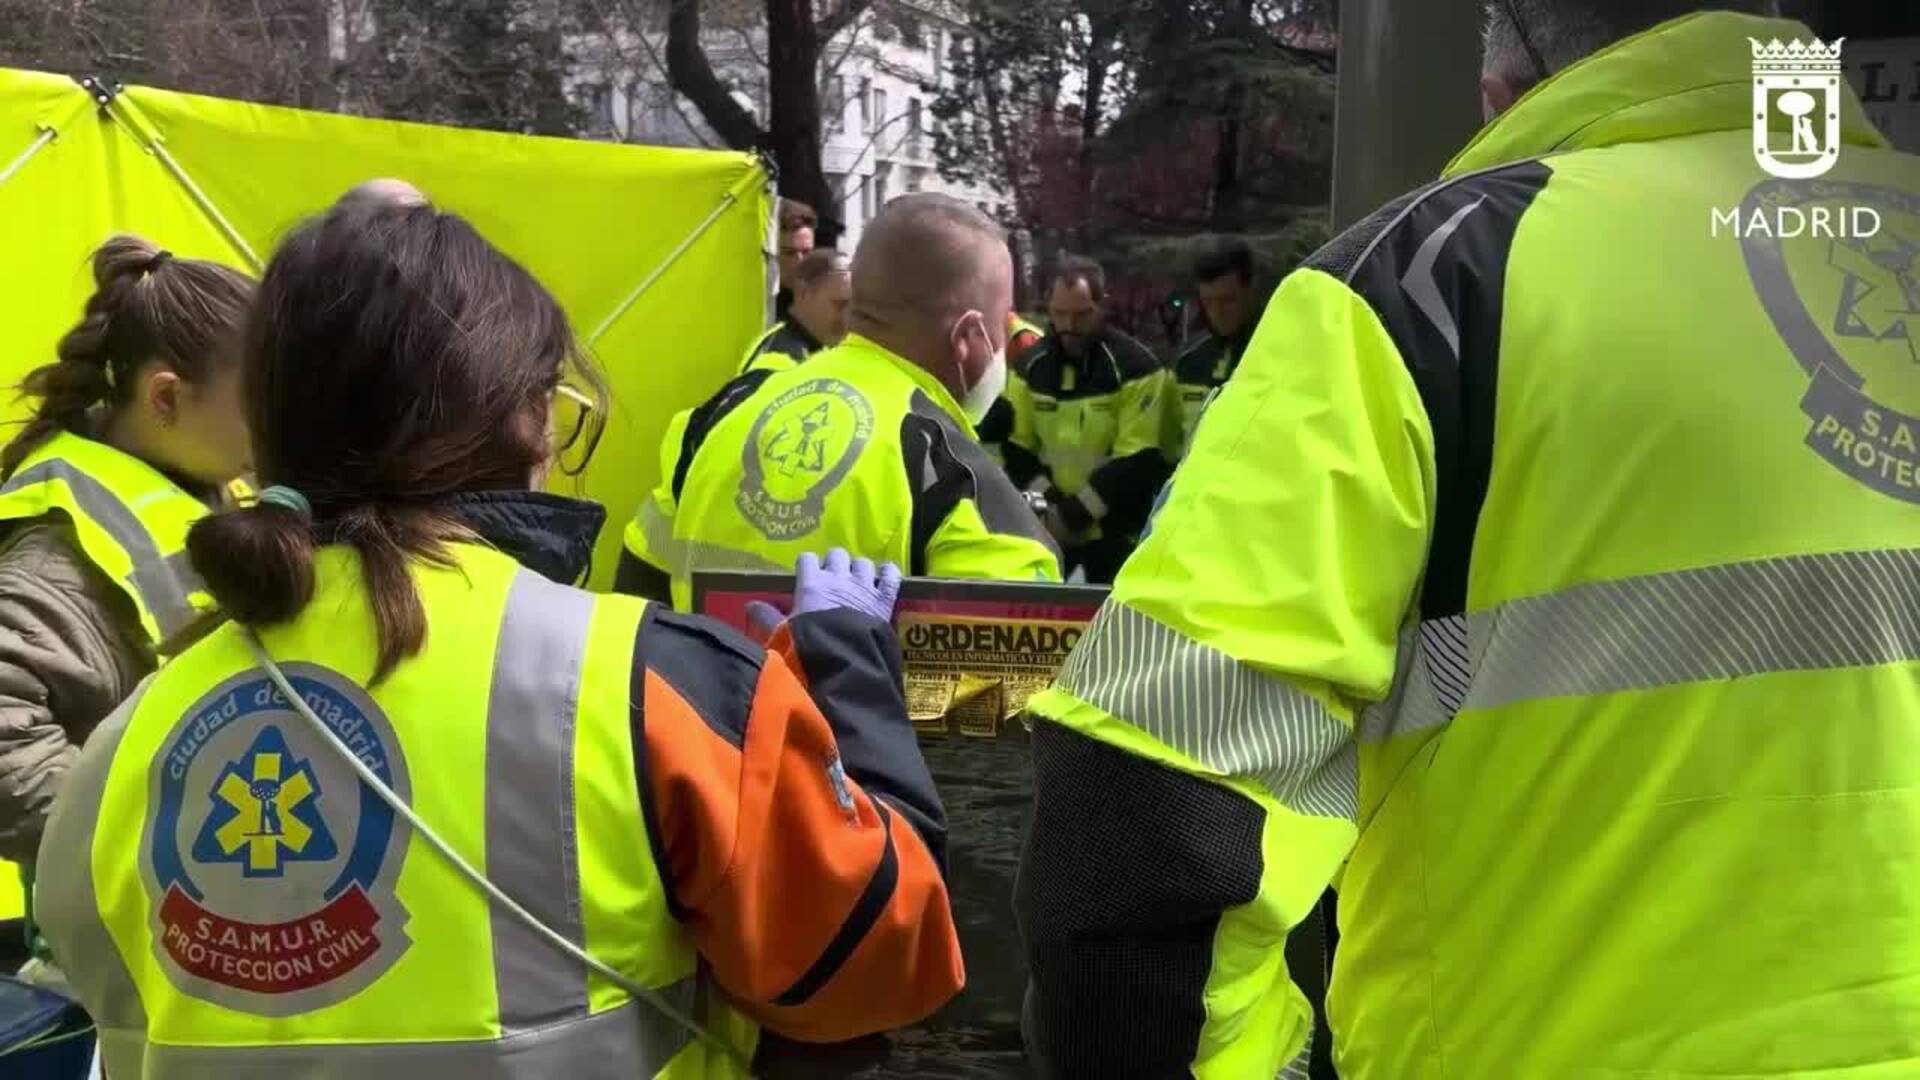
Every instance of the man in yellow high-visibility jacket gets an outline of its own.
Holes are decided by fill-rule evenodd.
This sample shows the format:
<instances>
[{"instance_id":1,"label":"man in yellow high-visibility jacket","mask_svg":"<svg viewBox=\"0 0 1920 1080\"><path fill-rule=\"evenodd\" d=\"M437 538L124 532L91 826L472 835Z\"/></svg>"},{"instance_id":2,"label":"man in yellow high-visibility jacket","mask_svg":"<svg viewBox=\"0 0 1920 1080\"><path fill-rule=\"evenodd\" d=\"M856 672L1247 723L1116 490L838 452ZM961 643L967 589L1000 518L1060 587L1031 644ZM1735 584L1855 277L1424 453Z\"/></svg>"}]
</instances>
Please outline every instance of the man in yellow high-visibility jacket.
<instances>
[{"instance_id":1,"label":"man in yellow high-visibility jacket","mask_svg":"<svg viewBox=\"0 0 1920 1080\"><path fill-rule=\"evenodd\" d=\"M1485 94L1498 115L1435 184L1395 202L1321 252L1281 287L1099 618L1035 711L1036 806L1016 900L1034 977L1029 1029L1048 1076L1273 1078L1301 1051L1312 1018L1283 961L1282 940L1336 880L1341 932L1328 1003L1339 1075L1350 1080L1920 1076L1920 510L1920 160L1890 151L1843 80L1838 54L1798 24L1687 3L1518 0L1494 5Z\"/></svg>"},{"instance_id":2,"label":"man in yellow high-visibility jacket","mask_svg":"<svg viewBox=\"0 0 1920 1080\"><path fill-rule=\"evenodd\" d=\"M1069 258L1056 271L1049 303L1052 333L1032 348L1007 387L1013 422L1003 450L1008 475L1018 487L1044 494L1049 507L1048 527L1063 547L1069 567L1081 567L1090 583L1109 584L1134 544L1153 499L1170 470L1163 448L1174 403L1171 374L1148 347L1107 321L1105 271L1091 259Z\"/></svg>"},{"instance_id":3,"label":"man in yellow high-visibility jacket","mask_svg":"<svg viewBox=\"0 0 1920 1080\"><path fill-rule=\"evenodd\" d=\"M1005 468L1005 444L1011 436L1015 423L1014 405L1004 393L976 426L980 443L997 465ZM1010 381L1024 372L1027 356L1046 336L1042 329L1016 312L1010 312L1007 319L1008 332L1007 353Z\"/></svg>"},{"instance_id":4,"label":"man in yellow high-visibility jacket","mask_svg":"<svg viewBox=\"0 0 1920 1080\"><path fill-rule=\"evenodd\" d=\"M1168 414L1172 426L1165 451L1174 461L1183 456L1206 400L1230 378L1247 349L1258 319L1261 296L1256 287L1256 270L1252 252L1245 240L1229 239L1210 245L1194 262L1195 291L1205 320L1204 333L1181 350L1172 367L1178 398L1177 407Z\"/></svg>"},{"instance_id":5,"label":"man in yellow high-visibility jacket","mask_svg":"<svg viewBox=\"0 0 1920 1080\"><path fill-rule=\"evenodd\" d=\"M783 570L808 549L839 546L877 561L892 561L918 576L1025 581L1059 581L1059 556L1036 515L976 440L973 424L998 397L1006 378L1006 315L1011 303L1012 268L1002 232L985 215L957 200L931 194L898 198L868 227L854 261L850 337L786 372L748 371L670 428L662 450L662 482L629 524L617 589L691 608L693 574L700 570Z\"/></svg>"}]
</instances>

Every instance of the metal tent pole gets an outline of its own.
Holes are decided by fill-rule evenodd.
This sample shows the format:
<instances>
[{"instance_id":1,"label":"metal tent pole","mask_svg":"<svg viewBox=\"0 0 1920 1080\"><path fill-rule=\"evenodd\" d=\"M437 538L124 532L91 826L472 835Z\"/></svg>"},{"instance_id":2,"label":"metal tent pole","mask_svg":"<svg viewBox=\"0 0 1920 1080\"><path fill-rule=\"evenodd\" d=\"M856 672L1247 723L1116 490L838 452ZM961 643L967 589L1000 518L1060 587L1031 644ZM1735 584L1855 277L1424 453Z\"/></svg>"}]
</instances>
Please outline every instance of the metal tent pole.
<instances>
[{"instance_id":1,"label":"metal tent pole","mask_svg":"<svg viewBox=\"0 0 1920 1080\"><path fill-rule=\"evenodd\" d=\"M57 138L57 132L52 127L42 124L40 128L40 133L26 149L0 170L0 187L8 182L42 149Z\"/></svg>"},{"instance_id":2,"label":"metal tent pole","mask_svg":"<svg viewBox=\"0 0 1920 1080\"><path fill-rule=\"evenodd\" d=\"M109 117L126 128L146 151L154 156L185 190L196 205L246 261L255 274L264 270L264 263L239 231L226 217L164 146L164 136L150 129L117 87L110 87L96 78L90 77L80 81Z\"/></svg>"},{"instance_id":3,"label":"metal tent pole","mask_svg":"<svg viewBox=\"0 0 1920 1080\"><path fill-rule=\"evenodd\" d=\"M598 342L671 267L731 208L739 201L746 188L760 178L761 171L758 167L748 170L747 174L724 194L720 203L650 272L624 298L596 327L586 339L586 345L591 346Z\"/></svg>"}]
</instances>

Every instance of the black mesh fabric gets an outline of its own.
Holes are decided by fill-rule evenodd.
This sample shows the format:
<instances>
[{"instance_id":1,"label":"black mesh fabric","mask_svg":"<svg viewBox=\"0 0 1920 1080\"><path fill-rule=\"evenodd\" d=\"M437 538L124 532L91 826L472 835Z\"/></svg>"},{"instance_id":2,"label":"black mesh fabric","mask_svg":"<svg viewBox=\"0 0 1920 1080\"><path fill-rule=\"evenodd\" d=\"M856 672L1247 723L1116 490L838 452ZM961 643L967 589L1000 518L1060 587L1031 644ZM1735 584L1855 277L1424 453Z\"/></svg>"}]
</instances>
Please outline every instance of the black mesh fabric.
<instances>
[{"instance_id":1,"label":"black mesh fabric","mask_svg":"<svg viewBox=\"0 0 1920 1080\"><path fill-rule=\"evenodd\" d=\"M1032 1046L1042 1075L1061 1078L1183 1077L1188 1075L1205 1017L1202 1003L1221 912L1254 900L1260 882L1262 812L1257 804L1227 789L1157 765L1050 723L1034 731L1035 807L1016 892L1016 905L1030 963Z\"/></svg>"},{"instance_id":2,"label":"black mesh fabric","mask_svg":"<svg viewBox=\"0 0 1920 1080\"><path fill-rule=\"evenodd\" d=\"M1412 191L1386 204L1365 218L1351 226L1325 245L1305 262L1304 266L1318 270L1344 281L1348 279L1362 258L1387 229L1413 204L1435 188L1437 184Z\"/></svg>"}]
</instances>

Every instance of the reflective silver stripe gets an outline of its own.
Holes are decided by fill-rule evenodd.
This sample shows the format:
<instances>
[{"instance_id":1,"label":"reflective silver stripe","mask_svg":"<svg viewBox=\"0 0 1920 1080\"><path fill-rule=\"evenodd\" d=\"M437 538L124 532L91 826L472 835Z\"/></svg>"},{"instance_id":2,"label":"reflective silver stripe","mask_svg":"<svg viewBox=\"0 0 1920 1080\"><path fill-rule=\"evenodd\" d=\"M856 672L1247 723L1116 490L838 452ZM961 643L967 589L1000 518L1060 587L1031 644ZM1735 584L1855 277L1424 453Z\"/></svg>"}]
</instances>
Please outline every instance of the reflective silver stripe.
<instances>
[{"instance_id":1,"label":"reflective silver stripe","mask_svg":"<svg viewBox=\"0 0 1920 1080\"><path fill-rule=\"evenodd\" d=\"M1108 505L1091 484L1087 484L1076 496L1095 520L1105 519L1109 511Z\"/></svg>"},{"instance_id":2,"label":"reflective silver stripe","mask_svg":"<svg viewBox=\"0 0 1920 1080\"><path fill-rule=\"evenodd\" d=\"M1352 732L1315 698L1118 602L1106 603L1057 678L1061 688L1216 771L1257 780L1283 804L1301 814L1355 819L1358 799L1357 760Z\"/></svg>"},{"instance_id":3,"label":"reflective silver stripe","mask_svg":"<svg viewBox=\"0 0 1920 1080\"><path fill-rule=\"evenodd\" d=\"M674 519L659 510L653 499L649 498L642 508L639 522L652 556L664 562L670 574L678 578L686 578L698 570L718 571L731 570L783 573L792 571L791 565L783 566L755 553L697 540L682 539L674 535Z\"/></svg>"},{"instance_id":4,"label":"reflective silver stripe","mask_svg":"<svg viewBox=\"0 0 1920 1080\"><path fill-rule=\"evenodd\" d=\"M1904 549L1784 557L1589 584L1548 595L1517 600L1468 619L1476 675L1465 707L1484 709L1535 699L1603 694L1783 671L1865 666L1920 660L1920 550Z\"/></svg>"},{"instance_id":5,"label":"reflective silver stripe","mask_svg":"<svg viewBox=\"0 0 1920 1080\"><path fill-rule=\"evenodd\" d=\"M327 1042L234 1046L151 1044L137 993L97 912L86 858L60 862L47 922L84 1000L99 1021L109 1074L117 1080L195 1080L208 1076L264 1079L406 1077L410 1080L544 1080L551 1077L653 1078L693 1043L691 1033L647 1003L634 1001L595 1016L589 1012L586 969L496 911L490 928L502 1038L386 1044ZM576 943L582 941L578 861L573 828L573 754L576 707L594 599L521 570L509 589L494 664L486 740L485 867L489 877L550 926ZM96 809L118 739L135 705L131 702L101 727L70 776L60 806L78 805L70 826L58 811L48 839L64 851L89 851ZM685 1015L698 1011L703 984L692 976L659 991Z\"/></svg>"},{"instance_id":6,"label":"reflective silver stripe","mask_svg":"<svg viewBox=\"0 0 1920 1080\"><path fill-rule=\"evenodd\" d=\"M1400 285L1414 304L1425 314L1442 336L1457 364L1460 354L1460 336L1459 329L1449 305L1441 294L1433 272L1440 253L1465 221L1486 202L1484 195L1454 213L1450 218L1424 240L1417 250Z\"/></svg>"},{"instance_id":7,"label":"reflective silver stripe","mask_svg":"<svg viewBox=\"0 0 1920 1080\"><path fill-rule=\"evenodd\" d=\"M656 499L650 495L643 503L640 513L639 526L653 557L664 562L669 571L678 569L683 557L680 553L680 542L673 536L673 518L661 510Z\"/></svg>"},{"instance_id":8,"label":"reflective silver stripe","mask_svg":"<svg viewBox=\"0 0 1920 1080\"><path fill-rule=\"evenodd\" d=\"M699 541L682 541L683 558L688 574L701 570L747 570L789 573L794 569L791 565L782 565L755 553Z\"/></svg>"},{"instance_id":9,"label":"reflective silver stripe","mask_svg":"<svg viewBox=\"0 0 1920 1080\"><path fill-rule=\"evenodd\" d=\"M551 583L530 571L520 570L510 588L498 638L488 710L486 757L486 876L567 940L584 946L574 814L574 736L579 689L594 601L590 594ZM587 971L497 905L491 911L494 967L500 1022L507 1035L577 1017L588 1010Z\"/></svg>"},{"instance_id":10,"label":"reflective silver stripe","mask_svg":"<svg viewBox=\"0 0 1920 1080\"><path fill-rule=\"evenodd\" d=\"M1310 1029L1307 1043L1296 1057L1287 1063L1277 1075L1277 1080L1311 1080L1311 1062L1313 1043L1313 1034Z\"/></svg>"},{"instance_id":11,"label":"reflective silver stripe","mask_svg":"<svg viewBox=\"0 0 1920 1080\"><path fill-rule=\"evenodd\" d=\"M110 771L128 724L152 682L151 676L93 731L74 766L68 771L42 839L42 850L63 854L49 865L50 872L36 877L35 918L54 948L56 964L63 970L75 992L100 1027L145 1031L147 1019L135 982L101 916L92 871L92 857L98 821ZM145 838L117 835L110 840L117 845L130 845Z\"/></svg>"},{"instance_id":12,"label":"reflective silver stripe","mask_svg":"<svg viewBox=\"0 0 1920 1080\"><path fill-rule=\"evenodd\" d=\"M1403 632L1400 639L1397 669L1390 697L1364 710L1356 723L1361 743L1380 743L1396 737L1442 727L1451 722L1463 703L1471 682L1466 621L1461 615L1424 622Z\"/></svg>"},{"instance_id":13,"label":"reflective silver stripe","mask_svg":"<svg viewBox=\"0 0 1920 1080\"><path fill-rule=\"evenodd\" d=\"M133 569L128 582L157 624L163 640L188 627L199 616L187 598L193 592L204 588L182 551L165 558L144 523L111 489L63 459L51 458L18 472L0 487L0 495L10 494L32 485L58 480L64 482L81 512L101 528L127 553Z\"/></svg>"},{"instance_id":14,"label":"reflective silver stripe","mask_svg":"<svg viewBox=\"0 0 1920 1080\"><path fill-rule=\"evenodd\" d=\"M688 1036L650 1007L634 1001L601 1014L499 1040L381 1044L343 1043L254 1046L187 1046L146 1042L139 1029L103 1032L106 1073L114 1080L333 1080L553 1080L652 1080L687 1044ZM682 1008L694 1007L695 980L687 979L663 991Z\"/></svg>"}]
</instances>

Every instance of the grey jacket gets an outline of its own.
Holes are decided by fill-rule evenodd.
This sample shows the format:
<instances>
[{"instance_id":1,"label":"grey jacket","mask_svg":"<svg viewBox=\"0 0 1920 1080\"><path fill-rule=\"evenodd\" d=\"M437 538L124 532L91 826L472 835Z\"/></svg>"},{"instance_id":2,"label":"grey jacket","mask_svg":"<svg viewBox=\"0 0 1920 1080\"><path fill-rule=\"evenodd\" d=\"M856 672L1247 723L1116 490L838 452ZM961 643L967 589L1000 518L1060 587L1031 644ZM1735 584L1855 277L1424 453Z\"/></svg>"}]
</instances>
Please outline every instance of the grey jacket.
<instances>
[{"instance_id":1,"label":"grey jacket","mask_svg":"<svg viewBox=\"0 0 1920 1080\"><path fill-rule=\"evenodd\" d=\"M88 734L157 667L157 657L138 621L132 601L82 555L72 526L61 518L15 524L0 536L0 856L31 867L52 801Z\"/></svg>"}]
</instances>

